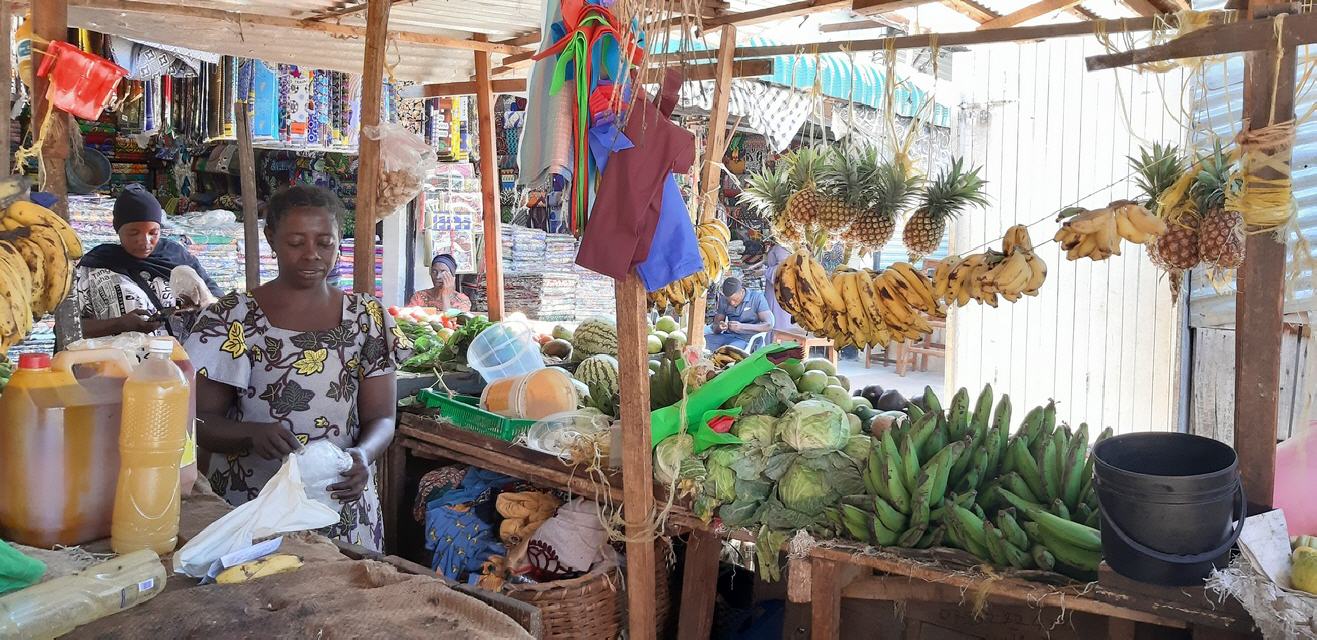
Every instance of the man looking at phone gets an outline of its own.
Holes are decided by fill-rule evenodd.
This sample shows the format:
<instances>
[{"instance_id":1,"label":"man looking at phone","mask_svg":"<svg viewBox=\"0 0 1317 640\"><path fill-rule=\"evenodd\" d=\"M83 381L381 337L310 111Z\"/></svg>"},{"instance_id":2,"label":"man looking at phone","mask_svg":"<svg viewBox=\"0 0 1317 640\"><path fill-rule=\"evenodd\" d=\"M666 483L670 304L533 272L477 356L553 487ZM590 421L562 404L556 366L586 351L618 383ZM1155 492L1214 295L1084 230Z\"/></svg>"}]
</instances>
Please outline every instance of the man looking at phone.
<instances>
[{"instance_id":1,"label":"man looking at phone","mask_svg":"<svg viewBox=\"0 0 1317 640\"><path fill-rule=\"evenodd\" d=\"M723 281L718 299L713 323L706 332L705 339L706 347L711 350L724 346L746 347L750 338L759 333L770 331L773 325L773 315L762 292L747 290L740 280L731 276Z\"/></svg>"}]
</instances>

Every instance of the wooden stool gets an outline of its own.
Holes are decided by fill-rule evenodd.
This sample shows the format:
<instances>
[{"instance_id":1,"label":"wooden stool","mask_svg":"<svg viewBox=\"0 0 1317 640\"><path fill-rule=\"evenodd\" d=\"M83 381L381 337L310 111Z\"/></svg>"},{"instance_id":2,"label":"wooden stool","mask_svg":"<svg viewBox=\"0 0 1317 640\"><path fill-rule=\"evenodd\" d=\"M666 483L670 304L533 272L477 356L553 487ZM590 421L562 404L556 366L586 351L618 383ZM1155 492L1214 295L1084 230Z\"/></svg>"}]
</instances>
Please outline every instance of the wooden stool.
<instances>
[{"instance_id":1,"label":"wooden stool","mask_svg":"<svg viewBox=\"0 0 1317 640\"><path fill-rule=\"evenodd\" d=\"M838 364L838 352L831 339L814 336L807 333L798 333L786 330L774 329L771 338L772 343L787 342L795 342L803 346L807 359L809 355L809 350L813 347L821 347L826 349L828 358L835 368Z\"/></svg>"}]
</instances>

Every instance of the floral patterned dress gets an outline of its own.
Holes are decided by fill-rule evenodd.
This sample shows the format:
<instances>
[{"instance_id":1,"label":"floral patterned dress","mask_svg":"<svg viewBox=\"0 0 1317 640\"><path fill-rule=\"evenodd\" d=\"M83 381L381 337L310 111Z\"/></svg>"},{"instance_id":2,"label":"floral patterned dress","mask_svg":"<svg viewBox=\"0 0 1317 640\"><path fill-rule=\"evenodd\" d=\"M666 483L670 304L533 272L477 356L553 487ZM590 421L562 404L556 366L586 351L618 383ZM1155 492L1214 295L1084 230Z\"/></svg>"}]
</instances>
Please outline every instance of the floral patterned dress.
<instances>
[{"instance_id":1,"label":"floral patterned dress","mask_svg":"<svg viewBox=\"0 0 1317 640\"><path fill-rule=\"evenodd\" d=\"M345 449L356 445L360 430L357 402L358 387L364 379L394 372L396 364L410 355L411 345L375 297L363 294L344 295L341 323L332 330L299 332L273 326L252 295L234 292L226 295L200 315L185 346L198 374L238 389L238 401L233 418L253 422L276 422L287 426L303 444L324 438ZM281 462L246 453L239 455L211 454L208 477L215 492L237 506L253 499L280 468ZM373 475L359 501L343 505L340 522L322 533L374 550L382 549L383 533L379 498Z\"/></svg>"}]
</instances>

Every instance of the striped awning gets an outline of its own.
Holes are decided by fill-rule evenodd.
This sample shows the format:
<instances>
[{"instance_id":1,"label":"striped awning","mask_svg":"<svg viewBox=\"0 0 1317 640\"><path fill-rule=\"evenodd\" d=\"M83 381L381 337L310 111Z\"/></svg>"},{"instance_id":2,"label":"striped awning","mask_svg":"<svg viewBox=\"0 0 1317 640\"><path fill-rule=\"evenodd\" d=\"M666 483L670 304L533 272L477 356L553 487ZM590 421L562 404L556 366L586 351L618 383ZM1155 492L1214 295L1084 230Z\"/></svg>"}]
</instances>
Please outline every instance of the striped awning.
<instances>
[{"instance_id":1,"label":"striped awning","mask_svg":"<svg viewBox=\"0 0 1317 640\"><path fill-rule=\"evenodd\" d=\"M811 54L803 51L797 54L773 56L773 74L756 78L774 84L809 91L815 87L816 80L821 94L834 99L851 101L880 110L885 108L886 68L882 65L844 53ZM896 114L905 117L924 116L929 124L942 127L950 127L952 110L951 105L917 86L912 78L897 78L892 101ZM668 43L667 52L701 50L710 48L704 43L699 41L673 41ZM777 46L783 43L756 36L748 41L747 46ZM931 99L934 103L920 115L920 108Z\"/></svg>"}]
</instances>

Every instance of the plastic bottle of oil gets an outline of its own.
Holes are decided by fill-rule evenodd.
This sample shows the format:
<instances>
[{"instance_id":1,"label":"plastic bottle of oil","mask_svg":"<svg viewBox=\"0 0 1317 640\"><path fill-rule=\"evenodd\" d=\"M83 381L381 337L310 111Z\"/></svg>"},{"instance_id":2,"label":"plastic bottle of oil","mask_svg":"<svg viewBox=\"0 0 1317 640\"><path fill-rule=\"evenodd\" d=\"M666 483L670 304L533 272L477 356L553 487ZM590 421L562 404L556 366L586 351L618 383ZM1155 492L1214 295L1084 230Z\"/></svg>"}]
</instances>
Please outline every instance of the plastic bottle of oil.
<instances>
[{"instance_id":1,"label":"plastic bottle of oil","mask_svg":"<svg viewBox=\"0 0 1317 640\"><path fill-rule=\"evenodd\" d=\"M130 375L124 385L120 445L121 466L117 486L111 534L111 548L121 554L149 548L161 555L172 552L177 542L180 501L180 464L187 439L190 390L185 374L170 360L175 342L165 337L151 341L147 358Z\"/></svg>"},{"instance_id":2,"label":"plastic bottle of oil","mask_svg":"<svg viewBox=\"0 0 1317 640\"><path fill-rule=\"evenodd\" d=\"M0 399L0 538L32 546L79 545L110 535L115 485L120 466L118 445L123 384L133 368L127 355L116 349L60 352L53 360L47 354L22 353L18 367ZM75 377L75 367L83 368Z\"/></svg>"},{"instance_id":3,"label":"plastic bottle of oil","mask_svg":"<svg viewBox=\"0 0 1317 640\"><path fill-rule=\"evenodd\" d=\"M76 574L58 578L0 597L0 638L54 638L65 635L79 626L135 606L153 598L165 589L166 571L158 556L149 549L116 557Z\"/></svg>"},{"instance_id":4,"label":"plastic bottle of oil","mask_svg":"<svg viewBox=\"0 0 1317 640\"><path fill-rule=\"evenodd\" d=\"M198 476L198 453L196 441L196 402L195 369L187 353L175 339L169 338L173 343L173 349L171 353L171 360L183 373L188 382L190 388L188 424L188 433L181 463L181 496L186 499L191 493L192 488Z\"/></svg>"}]
</instances>

